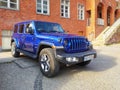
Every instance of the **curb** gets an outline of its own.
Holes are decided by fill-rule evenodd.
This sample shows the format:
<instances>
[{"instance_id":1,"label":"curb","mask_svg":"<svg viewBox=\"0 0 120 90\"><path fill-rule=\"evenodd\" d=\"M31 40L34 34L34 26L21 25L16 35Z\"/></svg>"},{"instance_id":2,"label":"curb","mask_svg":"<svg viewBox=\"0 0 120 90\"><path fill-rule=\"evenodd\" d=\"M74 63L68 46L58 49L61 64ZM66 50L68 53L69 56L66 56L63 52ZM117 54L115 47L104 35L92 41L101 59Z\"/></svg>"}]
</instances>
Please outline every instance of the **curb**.
<instances>
[{"instance_id":1,"label":"curb","mask_svg":"<svg viewBox=\"0 0 120 90\"><path fill-rule=\"evenodd\" d=\"M17 59L13 57L12 56L10 51L6 51L4 52L0 52L0 63L9 63Z\"/></svg>"},{"instance_id":2,"label":"curb","mask_svg":"<svg viewBox=\"0 0 120 90\"><path fill-rule=\"evenodd\" d=\"M12 58L0 58L0 63L10 63L16 60L17 59L10 57Z\"/></svg>"}]
</instances>

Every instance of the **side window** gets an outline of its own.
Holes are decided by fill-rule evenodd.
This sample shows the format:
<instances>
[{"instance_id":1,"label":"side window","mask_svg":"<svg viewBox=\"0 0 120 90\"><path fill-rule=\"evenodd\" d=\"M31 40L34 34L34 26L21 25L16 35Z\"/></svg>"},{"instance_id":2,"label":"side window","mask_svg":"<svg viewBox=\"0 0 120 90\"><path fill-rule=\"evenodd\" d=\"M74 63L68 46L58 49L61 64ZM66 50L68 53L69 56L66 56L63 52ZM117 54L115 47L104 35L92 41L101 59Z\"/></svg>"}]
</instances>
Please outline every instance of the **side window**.
<instances>
[{"instance_id":1,"label":"side window","mask_svg":"<svg viewBox=\"0 0 120 90\"><path fill-rule=\"evenodd\" d=\"M25 34L26 33L30 33L29 31L30 27L32 30L33 28L34 30L33 25L32 23L30 23L26 24Z\"/></svg>"},{"instance_id":2,"label":"side window","mask_svg":"<svg viewBox=\"0 0 120 90\"><path fill-rule=\"evenodd\" d=\"M20 25L19 26L19 33L23 33L24 29L24 25L22 24Z\"/></svg>"},{"instance_id":3,"label":"side window","mask_svg":"<svg viewBox=\"0 0 120 90\"><path fill-rule=\"evenodd\" d=\"M26 24L26 26L25 33L29 33L29 30L28 32L30 24Z\"/></svg>"},{"instance_id":4,"label":"side window","mask_svg":"<svg viewBox=\"0 0 120 90\"><path fill-rule=\"evenodd\" d=\"M17 33L18 27L18 25L15 25L14 29L14 33Z\"/></svg>"}]
</instances>

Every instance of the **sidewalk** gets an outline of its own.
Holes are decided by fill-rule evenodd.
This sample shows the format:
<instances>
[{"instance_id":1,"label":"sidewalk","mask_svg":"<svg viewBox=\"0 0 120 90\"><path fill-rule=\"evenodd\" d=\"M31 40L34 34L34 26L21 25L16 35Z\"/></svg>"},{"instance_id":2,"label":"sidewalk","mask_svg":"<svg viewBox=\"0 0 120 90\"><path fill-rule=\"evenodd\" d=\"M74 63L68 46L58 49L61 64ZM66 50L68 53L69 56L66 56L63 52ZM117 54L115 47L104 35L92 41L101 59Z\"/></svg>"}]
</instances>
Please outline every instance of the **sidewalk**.
<instances>
[{"instance_id":1,"label":"sidewalk","mask_svg":"<svg viewBox=\"0 0 120 90\"><path fill-rule=\"evenodd\" d=\"M12 56L10 51L6 51L8 52L0 52L0 63L12 62L13 61L17 59L13 57Z\"/></svg>"},{"instance_id":2,"label":"sidewalk","mask_svg":"<svg viewBox=\"0 0 120 90\"><path fill-rule=\"evenodd\" d=\"M120 43L116 44L108 45L100 45L102 46L98 45L93 45L94 48L99 47L109 47L120 48Z\"/></svg>"},{"instance_id":3,"label":"sidewalk","mask_svg":"<svg viewBox=\"0 0 120 90\"><path fill-rule=\"evenodd\" d=\"M107 46L113 47L120 48L120 43L116 44L109 45Z\"/></svg>"}]
</instances>

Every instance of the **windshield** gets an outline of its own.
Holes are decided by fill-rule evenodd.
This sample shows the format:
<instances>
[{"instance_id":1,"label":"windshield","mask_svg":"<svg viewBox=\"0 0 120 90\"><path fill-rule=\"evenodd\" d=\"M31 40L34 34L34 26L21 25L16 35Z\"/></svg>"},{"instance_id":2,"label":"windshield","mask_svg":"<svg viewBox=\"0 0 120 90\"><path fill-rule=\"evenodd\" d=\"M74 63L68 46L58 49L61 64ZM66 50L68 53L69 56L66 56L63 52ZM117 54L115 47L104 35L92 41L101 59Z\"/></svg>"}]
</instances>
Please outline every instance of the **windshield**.
<instances>
[{"instance_id":1,"label":"windshield","mask_svg":"<svg viewBox=\"0 0 120 90\"><path fill-rule=\"evenodd\" d=\"M38 33L44 32L47 33L53 32L54 33L64 33L64 31L60 25L55 23L51 23L43 22L36 21L35 24L36 29Z\"/></svg>"}]
</instances>

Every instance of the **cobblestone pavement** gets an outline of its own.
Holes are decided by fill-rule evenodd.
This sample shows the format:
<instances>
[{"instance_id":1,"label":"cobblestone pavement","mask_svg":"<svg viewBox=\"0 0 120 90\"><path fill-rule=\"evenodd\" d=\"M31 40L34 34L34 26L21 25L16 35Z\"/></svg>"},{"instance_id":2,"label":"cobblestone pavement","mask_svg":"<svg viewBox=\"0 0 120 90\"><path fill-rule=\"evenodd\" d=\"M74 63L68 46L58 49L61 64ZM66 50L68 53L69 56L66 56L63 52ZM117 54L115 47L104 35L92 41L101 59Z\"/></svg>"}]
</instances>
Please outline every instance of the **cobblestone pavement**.
<instances>
[{"instance_id":1,"label":"cobblestone pavement","mask_svg":"<svg viewBox=\"0 0 120 90\"><path fill-rule=\"evenodd\" d=\"M2 63L0 65L0 90L120 90L120 50L120 46L109 46L107 47L103 46L101 47L95 47L97 51L98 55L98 57L89 64L89 65L85 67L81 67L77 65L65 68L62 68L59 73L59 75L53 78L47 78L43 76L42 75L39 69L39 66L37 61L27 57L23 56L19 57L21 58L4 57L8 59L10 58L13 59L12 62ZM0 58L2 60L4 60L4 58ZM1 52L0 55L2 55Z\"/></svg>"}]
</instances>

